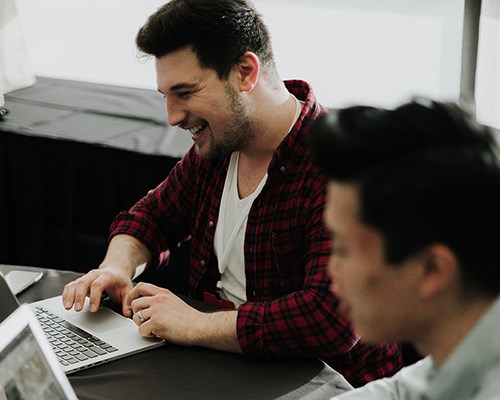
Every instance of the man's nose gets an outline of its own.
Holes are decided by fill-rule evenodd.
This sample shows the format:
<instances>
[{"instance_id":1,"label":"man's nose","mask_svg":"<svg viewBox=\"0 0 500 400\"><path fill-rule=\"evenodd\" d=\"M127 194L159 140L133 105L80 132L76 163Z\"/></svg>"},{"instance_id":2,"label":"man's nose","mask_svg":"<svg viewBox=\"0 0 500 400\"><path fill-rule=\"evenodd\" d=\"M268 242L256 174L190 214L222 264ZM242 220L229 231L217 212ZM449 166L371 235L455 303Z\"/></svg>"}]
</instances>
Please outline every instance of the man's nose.
<instances>
[{"instance_id":1,"label":"man's nose","mask_svg":"<svg viewBox=\"0 0 500 400\"><path fill-rule=\"evenodd\" d=\"M177 100L178 99L166 97L166 107L168 122L171 126L176 126L186 119L187 113L182 106Z\"/></svg>"}]
</instances>

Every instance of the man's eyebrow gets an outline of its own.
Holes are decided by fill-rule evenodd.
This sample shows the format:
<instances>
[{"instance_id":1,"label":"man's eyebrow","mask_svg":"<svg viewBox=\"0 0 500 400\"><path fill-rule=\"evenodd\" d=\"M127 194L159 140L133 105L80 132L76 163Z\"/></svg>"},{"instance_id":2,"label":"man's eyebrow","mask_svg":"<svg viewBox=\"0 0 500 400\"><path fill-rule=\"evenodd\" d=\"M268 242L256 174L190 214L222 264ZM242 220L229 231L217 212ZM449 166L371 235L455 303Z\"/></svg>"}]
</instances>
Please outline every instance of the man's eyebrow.
<instances>
[{"instance_id":1,"label":"man's eyebrow","mask_svg":"<svg viewBox=\"0 0 500 400\"><path fill-rule=\"evenodd\" d=\"M179 83L169 88L168 91L173 92L175 92L183 90L192 90L197 88L197 84L195 83Z\"/></svg>"}]
</instances>

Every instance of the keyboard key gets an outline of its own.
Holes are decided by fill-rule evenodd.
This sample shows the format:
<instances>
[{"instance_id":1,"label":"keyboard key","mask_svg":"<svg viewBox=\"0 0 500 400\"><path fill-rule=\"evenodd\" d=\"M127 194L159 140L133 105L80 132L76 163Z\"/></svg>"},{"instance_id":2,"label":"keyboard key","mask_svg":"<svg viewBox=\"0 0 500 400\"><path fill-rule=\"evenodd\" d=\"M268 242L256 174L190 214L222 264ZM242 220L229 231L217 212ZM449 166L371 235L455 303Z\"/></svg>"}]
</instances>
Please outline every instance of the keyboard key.
<instances>
[{"instance_id":1,"label":"keyboard key","mask_svg":"<svg viewBox=\"0 0 500 400\"><path fill-rule=\"evenodd\" d=\"M65 366L96 357L100 355L117 351L117 349L95 336L77 327L57 316L52 314L42 307L37 307L35 312L47 337L53 348L60 363Z\"/></svg>"},{"instance_id":2,"label":"keyboard key","mask_svg":"<svg viewBox=\"0 0 500 400\"><path fill-rule=\"evenodd\" d=\"M91 358L97 357L97 354L91 351L92 350L87 350L82 353L83 354Z\"/></svg>"}]
</instances>

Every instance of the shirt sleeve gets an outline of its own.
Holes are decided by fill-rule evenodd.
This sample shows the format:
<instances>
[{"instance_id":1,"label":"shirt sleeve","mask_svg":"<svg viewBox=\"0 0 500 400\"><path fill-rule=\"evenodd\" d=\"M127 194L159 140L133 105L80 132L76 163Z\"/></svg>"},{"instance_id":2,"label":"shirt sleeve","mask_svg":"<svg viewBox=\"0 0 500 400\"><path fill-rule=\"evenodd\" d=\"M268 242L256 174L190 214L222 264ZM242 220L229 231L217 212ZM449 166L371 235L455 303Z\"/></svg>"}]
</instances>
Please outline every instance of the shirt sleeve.
<instances>
[{"instance_id":1,"label":"shirt sleeve","mask_svg":"<svg viewBox=\"0 0 500 400\"><path fill-rule=\"evenodd\" d=\"M169 248L176 245L189 236L191 222L193 197L186 195L193 192L194 183L189 172L190 165L194 161L192 148L182 160L177 163L171 171L168 177L154 189L150 191L129 210L120 212L114 220L110 228L110 239L119 234L127 234L135 237L149 249L153 258Z\"/></svg>"}]
</instances>

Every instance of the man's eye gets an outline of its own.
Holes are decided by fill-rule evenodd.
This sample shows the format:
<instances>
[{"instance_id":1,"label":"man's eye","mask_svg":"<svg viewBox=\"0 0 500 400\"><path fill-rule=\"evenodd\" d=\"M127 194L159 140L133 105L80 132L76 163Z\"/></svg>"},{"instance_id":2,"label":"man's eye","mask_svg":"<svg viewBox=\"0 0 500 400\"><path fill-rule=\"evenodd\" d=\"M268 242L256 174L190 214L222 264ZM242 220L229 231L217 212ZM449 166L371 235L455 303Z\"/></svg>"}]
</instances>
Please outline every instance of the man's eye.
<instances>
[{"instance_id":1,"label":"man's eye","mask_svg":"<svg viewBox=\"0 0 500 400\"><path fill-rule=\"evenodd\" d=\"M190 98L189 97L191 93L189 92L179 92L178 95L179 98L184 99Z\"/></svg>"}]
</instances>

